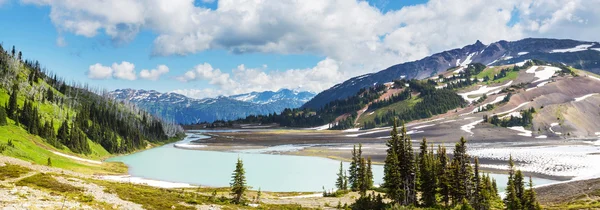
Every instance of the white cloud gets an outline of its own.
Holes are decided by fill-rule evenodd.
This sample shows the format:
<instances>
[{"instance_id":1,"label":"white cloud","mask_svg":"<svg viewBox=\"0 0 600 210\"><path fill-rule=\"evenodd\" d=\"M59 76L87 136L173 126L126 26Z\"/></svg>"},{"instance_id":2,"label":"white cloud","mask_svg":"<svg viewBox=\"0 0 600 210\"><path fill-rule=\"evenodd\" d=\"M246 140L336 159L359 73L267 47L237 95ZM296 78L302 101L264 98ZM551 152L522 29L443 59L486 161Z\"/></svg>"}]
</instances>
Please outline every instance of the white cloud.
<instances>
[{"instance_id":1,"label":"white cloud","mask_svg":"<svg viewBox=\"0 0 600 210\"><path fill-rule=\"evenodd\" d=\"M87 73L88 78L93 79L109 79L111 78L127 80L136 80L137 78L135 70L135 65L126 61L124 61L119 64L114 62L111 66L105 66L99 63L90 66Z\"/></svg>"},{"instance_id":2,"label":"white cloud","mask_svg":"<svg viewBox=\"0 0 600 210\"><path fill-rule=\"evenodd\" d=\"M181 76L176 78L182 81L186 82L195 81L207 81L216 88L194 89L182 89L173 91L194 98L214 97L220 95L230 95L250 92L255 91L264 91L268 90L275 91L282 88L304 90L316 92L328 88L344 79L343 73L339 70L339 62L329 58L326 58L318 63L315 67L303 69L292 69L281 71L275 71L267 72L264 65L260 68L247 68L242 64L240 65L230 73L224 73L219 69L215 69L208 63L201 64L186 72Z\"/></svg>"},{"instance_id":3,"label":"white cloud","mask_svg":"<svg viewBox=\"0 0 600 210\"><path fill-rule=\"evenodd\" d=\"M112 65L113 73L113 77L117 79L130 80L136 80L136 78L135 65L131 63L124 61L120 63L122 64L113 63Z\"/></svg>"},{"instance_id":4,"label":"white cloud","mask_svg":"<svg viewBox=\"0 0 600 210\"><path fill-rule=\"evenodd\" d=\"M102 1L22 0L23 2L51 6L50 18L59 31L90 37L96 36L101 30L116 41L125 42L132 40L140 30L150 30L159 35L154 41L154 55L187 55L211 49L223 49L236 53L259 52L278 54L312 54L325 57L337 63L336 73L343 79L383 69L397 63L419 59L432 53L471 44L478 40L488 43L502 39L513 40L529 37L546 37L579 39L597 41L597 35L600 31L600 8L597 0L514 0L496 1L474 0L431 0L426 3L383 12L366 1L350 0L325 1L321 0L288 1L270 0L219 0L216 10L195 6L193 0L108 0ZM241 83L234 73L226 74L211 68L209 74L198 77L201 72L192 72L181 78L187 80L199 78L215 85ZM261 79L284 75L294 69L262 75L258 72L247 82L271 86L263 83ZM518 21L513 25L509 25L513 13L518 14ZM252 74L254 70L245 70L244 74ZM317 85L307 85L316 89Z\"/></svg>"},{"instance_id":5,"label":"white cloud","mask_svg":"<svg viewBox=\"0 0 600 210\"><path fill-rule=\"evenodd\" d=\"M169 72L169 68L165 65L160 65L155 69L150 70L144 69L141 71L140 72L140 78L148 80L152 80L155 81L159 79L161 75L165 74Z\"/></svg>"},{"instance_id":6,"label":"white cloud","mask_svg":"<svg viewBox=\"0 0 600 210\"><path fill-rule=\"evenodd\" d=\"M113 69L110 67L101 65L100 63L96 63L96 64L90 66L87 73L88 78L93 79L107 79L111 77L112 77Z\"/></svg>"}]
</instances>

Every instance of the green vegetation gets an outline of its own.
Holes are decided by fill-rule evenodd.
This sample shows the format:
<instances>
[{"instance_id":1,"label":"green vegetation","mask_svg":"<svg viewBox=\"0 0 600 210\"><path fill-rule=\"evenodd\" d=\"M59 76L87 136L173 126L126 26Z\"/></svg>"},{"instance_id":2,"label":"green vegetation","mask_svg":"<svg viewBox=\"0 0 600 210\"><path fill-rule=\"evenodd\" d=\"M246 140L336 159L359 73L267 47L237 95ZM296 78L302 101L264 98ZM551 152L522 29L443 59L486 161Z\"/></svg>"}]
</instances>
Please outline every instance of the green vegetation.
<instances>
[{"instance_id":1,"label":"green vegetation","mask_svg":"<svg viewBox=\"0 0 600 210\"><path fill-rule=\"evenodd\" d=\"M81 188L72 186L68 184L62 183L58 181L49 174L39 173L32 176L22 179L15 184L18 186L25 186L38 187L48 189L57 192L65 193L68 192L81 192L84 190Z\"/></svg>"},{"instance_id":2,"label":"green vegetation","mask_svg":"<svg viewBox=\"0 0 600 210\"><path fill-rule=\"evenodd\" d=\"M530 109L522 110L520 112L521 117L511 115L508 117L501 118L496 115L489 117L486 115L482 116L484 121L497 126L506 127L520 126L527 127L532 125L533 119L533 115L536 111L532 106Z\"/></svg>"},{"instance_id":3,"label":"green vegetation","mask_svg":"<svg viewBox=\"0 0 600 210\"><path fill-rule=\"evenodd\" d=\"M3 180L17 178L31 171L27 168L26 168L16 165L7 164L3 166L0 166L0 180Z\"/></svg>"},{"instance_id":4,"label":"green vegetation","mask_svg":"<svg viewBox=\"0 0 600 210\"><path fill-rule=\"evenodd\" d=\"M518 170L515 173L512 157L509 162L510 166L507 194L505 200L501 201L495 182L490 176L480 173L478 159L471 165L470 157L466 152L466 140L463 138L456 144L452 160L448 159L444 147L438 145L438 153L434 154L433 145L429 147L425 138L421 143L419 155L413 153L410 136L406 134L406 129L403 125L399 134L395 121L388 144L387 156L384 165L384 182L381 190L386 192L386 197L392 201L387 204L380 195L373 194L369 195L362 193L360 198L349 207L353 209L385 209L389 208L398 209L412 209L416 207L427 209L505 209L519 209L534 210L541 209L532 186L530 178L529 189L525 190L522 172Z\"/></svg>"},{"instance_id":5,"label":"green vegetation","mask_svg":"<svg viewBox=\"0 0 600 210\"><path fill-rule=\"evenodd\" d=\"M12 120L15 125L22 127L30 134L40 136L51 146L61 151L64 145L72 152L88 155L94 153L126 153L147 147L147 141L157 143L168 141L170 137L174 137L183 135L181 128L163 121L128 105L119 103L96 94L97 90L90 89L86 86L75 84L69 84L41 67L40 62L23 59L5 51L0 45L0 100L0 104L5 104L6 116ZM102 146L92 148L90 141ZM57 125L61 125L57 132Z\"/></svg>"},{"instance_id":6,"label":"green vegetation","mask_svg":"<svg viewBox=\"0 0 600 210\"><path fill-rule=\"evenodd\" d=\"M231 194L233 197L232 201L236 204L241 204L245 202L244 193L247 189L246 183L245 172L242 160L238 158L238 160L236 164L236 167L232 175L231 190Z\"/></svg>"}]
</instances>

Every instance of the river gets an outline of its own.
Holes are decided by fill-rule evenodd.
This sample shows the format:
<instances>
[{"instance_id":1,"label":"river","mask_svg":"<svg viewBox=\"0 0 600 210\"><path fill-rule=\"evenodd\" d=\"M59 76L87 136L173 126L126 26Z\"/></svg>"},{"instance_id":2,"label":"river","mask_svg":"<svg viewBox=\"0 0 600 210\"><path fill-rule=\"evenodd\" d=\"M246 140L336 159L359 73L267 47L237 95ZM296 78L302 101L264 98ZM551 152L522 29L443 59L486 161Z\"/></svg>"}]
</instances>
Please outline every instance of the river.
<instances>
[{"instance_id":1,"label":"river","mask_svg":"<svg viewBox=\"0 0 600 210\"><path fill-rule=\"evenodd\" d=\"M335 160L318 157L299 156L268 154L261 154L267 150L241 150L233 152L228 152L193 150L175 148L173 143L128 155L111 158L106 161L122 162L129 166L129 172L131 176L164 181L175 182L214 187L228 187L231 180L231 176L238 158L242 159L246 173L247 184L254 189L260 188L264 191L293 192L315 192L334 188L340 162ZM373 165L374 184L378 185L382 182L383 174L383 165ZM502 191L507 182L507 174L491 174L497 181L498 186ZM188 134L187 138L175 144L185 144L192 140L207 137L199 134ZM533 178L535 185L551 183L557 181L539 178ZM278 146L274 150L296 149L297 147L284 147ZM349 168L349 163L345 162L343 164L345 170Z\"/></svg>"}]
</instances>

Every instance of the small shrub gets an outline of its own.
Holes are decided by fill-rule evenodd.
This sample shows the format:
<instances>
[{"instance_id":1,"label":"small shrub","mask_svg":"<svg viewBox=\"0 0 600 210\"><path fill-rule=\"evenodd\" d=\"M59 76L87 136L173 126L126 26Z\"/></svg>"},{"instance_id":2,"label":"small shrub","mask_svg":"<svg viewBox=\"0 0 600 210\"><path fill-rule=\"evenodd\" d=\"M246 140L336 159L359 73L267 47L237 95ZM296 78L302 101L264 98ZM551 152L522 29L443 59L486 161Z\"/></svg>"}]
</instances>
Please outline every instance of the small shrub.
<instances>
[{"instance_id":1,"label":"small shrub","mask_svg":"<svg viewBox=\"0 0 600 210\"><path fill-rule=\"evenodd\" d=\"M16 165L6 164L5 166L1 166L0 169L0 180L3 180L13 178L17 178L29 172L31 170L30 169Z\"/></svg>"},{"instance_id":2,"label":"small shrub","mask_svg":"<svg viewBox=\"0 0 600 210\"><path fill-rule=\"evenodd\" d=\"M63 193L68 192L81 192L84 190L81 188L59 182L50 175L48 174L41 173L34 175L21 180L16 183L17 186L28 186L45 188L54 191Z\"/></svg>"}]
</instances>

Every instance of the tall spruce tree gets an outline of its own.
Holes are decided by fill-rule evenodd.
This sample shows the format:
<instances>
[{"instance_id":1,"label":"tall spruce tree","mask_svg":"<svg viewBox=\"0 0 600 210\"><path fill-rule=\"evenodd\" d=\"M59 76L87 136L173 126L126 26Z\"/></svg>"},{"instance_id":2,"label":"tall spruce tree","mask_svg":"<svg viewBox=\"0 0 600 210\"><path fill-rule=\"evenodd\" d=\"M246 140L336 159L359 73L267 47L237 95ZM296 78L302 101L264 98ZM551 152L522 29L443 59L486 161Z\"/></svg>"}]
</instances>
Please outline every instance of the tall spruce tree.
<instances>
[{"instance_id":1,"label":"tall spruce tree","mask_svg":"<svg viewBox=\"0 0 600 210\"><path fill-rule=\"evenodd\" d=\"M367 169L367 165L366 161L364 157L360 157L359 165L358 170L357 181L358 179L358 189L359 193L361 196L365 196L368 189L367 178L368 180Z\"/></svg>"},{"instance_id":2,"label":"tall spruce tree","mask_svg":"<svg viewBox=\"0 0 600 210\"><path fill-rule=\"evenodd\" d=\"M453 171L452 176L452 192L453 203L457 203L465 199L471 198L470 197L472 185L471 183L472 179L472 171L468 154L466 152L466 140L461 136L461 140L456 144L454 152L454 156L451 167Z\"/></svg>"},{"instance_id":3,"label":"tall spruce tree","mask_svg":"<svg viewBox=\"0 0 600 210\"><path fill-rule=\"evenodd\" d=\"M439 165L438 168L437 176L439 180L439 189L438 191L441 198L441 201L445 204L443 205L447 207L449 206L450 198L450 192L451 188L450 181L450 172L448 169L448 157L446 153L446 148L439 145L438 147L437 156Z\"/></svg>"},{"instance_id":4,"label":"tall spruce tree","mask_svg":"<svg viewBox=\"0 0 600 210\"><path fill-rule=\"evenodd\" d=\"M524 209L527 210L540 210L542 209L538 201L537 202L536 194L533 188L533 184L532 179L530 176L529 179L528 188L525 193L525 199L524 197L525 202Z\"/></svg>"},{"instance_id":5,"label":"tall spruce tree","mask_svg":"<svg viewBox=\"0 0 600 210\"><path fill-rule=\"evenodd\" d=\"M430 151L428 151L425 137L422 142L422 151L420 155L420 163L419 167L420 173L420 181L421 199L423 206L428 207L432 207L437 205L437 181L436 177L437 173L437 159L433 153L433 145Z\"/></svg>"},{"instance_id":6,"label":"tall spruce tree","mask_svg":"<svg viewBox=\"0 0 600 210\"><path fill-rule=\"evenodd\" d=\"M352 160L350 164L350 166L348 170L349 175L348 180L350 187L350 188L352 191L356 191L358 187L357 177L358 167L358 163L359 161L356 148L356 145L353 146L352 155Z\"/></svg>"},{"instance_id":7,"label":"tall spruce tree","mask_svg":"<svg viewBox=\"0 0 600 210\"><path fill-rule=\"evenodd\" d=\"M343 167L343 163L341 162L340 161L340 166L339 171L337 175L338 176L336 182L336 186L338 190L347 190L346 181L345 181L346 179L344 173Z\"/></svg>"},{"instance_id":8,"label":"tall spruce tree","mask_svg":"<svg viewBox=\"0 0 600 210\"><path fill-rule=\"evenodd\" d=\"M394 119L393 123L393 127L391 133L390 132L391 137L386 144L388 146L386 158L384 162L384 181L382 185L387 191L386 196L393 201L392 202L396 204L400 204L404 199L404 192L402 186L402 177L400 171L399 164L399 159L397 153L398 152L399 140L396 121Z\"/></svg>"},{"instance_id":9,"label":"tall spruce tree","mask_svg":"<svg viewBox=\"0 0 600 210\"><path fill-rule=\"evenodd\" d=\"M521 201L519 197L517 195L517 188L518 188L515 184L515 171L514 162L511 155L509 158L509 175L507 183L506 194L506 195L504 199L504 203L507 210L518 210L522 209Z\"/></svg>"},{"instance_id":10,"label":"tall spruce tree","mask_svg":"<svg viewBox=\"0 0 600 210\"><path fill-rule=\"evenodd\" d=\"M15 83L12 88L11 95L10 95L8 104L6 108L7 114L8 117L16 121L18 121L17 110L18 112L18 106L17 101L19 89L18 87L19 87L17 83Z\"/></svg>"},{"instance_id":11,"label":"tall spruce tree","mask_svg":"<svg viewBox=\"0 0 600 210\"><path fill-rule=\"evenodd\" d=\"M411 139L406 130L404 123L402 123L401 136L400 143L398 148L399 150L398 154L400 171L402 178L401 187L404 193L402 205L416 205L417 200L416 185L416 171L415 156L413 152Z\"/></svg>"},{"instance_id":12,"label":"tall spruce tree","mask_svg":"<svg viewBox=\"0 0 600 210\"><path fill-rule=\"evenodd\" d=\"M242 161L239 157L236 164L236 167L232 175L232 180L230 184L231 188L231 193L233 203L240 204L244 202L244 194L247 189L246 183L245 172Z\"/></svg>"},{"instance_id":13,"label":"tall spruce tree","mask_svg":"<svg viewBox=\"0 0 600 210\"><path fill-rule=\"evenodd\" d=\"M4 126L7 125L7 118L6 109L3 107L1 107L0 110L0 126Z\"/></svg>"},{"instance_id":14,"label":"tall spruce tree","mask_svg":"<svg viewBox=\"0 0 600 210\"><path fill-rule=\"evenodd\" d=\"M373 188L374 184L373 178L372 165L372 160L370 156L367 159L366 177L366 181L365 181L367 189L369 189Z\"/></svg>"}]
</instances>

